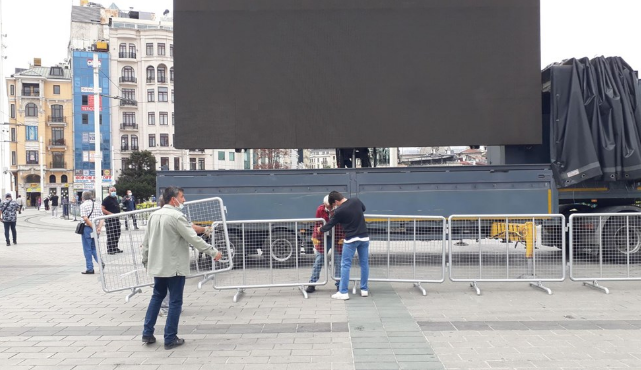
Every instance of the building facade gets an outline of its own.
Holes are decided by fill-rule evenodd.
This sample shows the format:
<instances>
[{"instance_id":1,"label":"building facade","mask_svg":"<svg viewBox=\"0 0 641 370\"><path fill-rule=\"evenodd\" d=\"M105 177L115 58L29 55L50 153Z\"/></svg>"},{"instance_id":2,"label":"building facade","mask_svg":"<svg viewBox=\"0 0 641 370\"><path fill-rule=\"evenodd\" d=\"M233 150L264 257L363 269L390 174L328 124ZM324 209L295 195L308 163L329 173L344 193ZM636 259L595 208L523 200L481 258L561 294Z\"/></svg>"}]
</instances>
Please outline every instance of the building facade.
<instances>
[{"instance_id":1,"label":"building facade","mask_svg":"<svg viewBox=\"0 0 641 370\"><path fill-rule=\"evenodd\" d=\"M72 123L72 99L71 72L68 65L64 64L50 67L42 67L35 61L33 67L18 71L6 80L9 117L9 139L10 171L13 176L11 190L25 198L28 205L36 205L39 197L50 195L67 196L73 185L73 153L74 143ZM41 168L44 172L44 189L41 188Z\"/></svg>"}]
</instances>

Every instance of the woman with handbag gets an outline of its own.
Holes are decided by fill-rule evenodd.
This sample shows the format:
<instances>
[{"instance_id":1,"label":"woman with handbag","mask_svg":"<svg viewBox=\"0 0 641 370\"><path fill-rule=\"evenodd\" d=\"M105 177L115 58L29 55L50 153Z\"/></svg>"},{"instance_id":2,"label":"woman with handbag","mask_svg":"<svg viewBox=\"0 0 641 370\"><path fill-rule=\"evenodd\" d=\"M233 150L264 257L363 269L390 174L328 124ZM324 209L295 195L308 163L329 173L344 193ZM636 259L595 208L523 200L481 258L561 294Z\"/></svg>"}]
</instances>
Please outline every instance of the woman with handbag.
<instances>
[{"instance_id":1,"label":"woman with handbag","mask_svg":"<svg viewBox=\"0 0 641 370\"><path fill-rule=\"evenodd\" d=\"M77 226L76 233L81 234L82 240L83 250L86 262L86 271L82 272L82 274L94 274L94 268L92 258L97 262L99 261L97 255L96 245L92 235L95 224L95 218L102 216L101 204L94 201L93 191L84 191L82 194L82 198L83 202L80 207L80 213L83 221ZM99 235L102 225L102 221L99 221L96 230ZM102 266L104 269L104 262Z\"/></svg>"}]
</instances>

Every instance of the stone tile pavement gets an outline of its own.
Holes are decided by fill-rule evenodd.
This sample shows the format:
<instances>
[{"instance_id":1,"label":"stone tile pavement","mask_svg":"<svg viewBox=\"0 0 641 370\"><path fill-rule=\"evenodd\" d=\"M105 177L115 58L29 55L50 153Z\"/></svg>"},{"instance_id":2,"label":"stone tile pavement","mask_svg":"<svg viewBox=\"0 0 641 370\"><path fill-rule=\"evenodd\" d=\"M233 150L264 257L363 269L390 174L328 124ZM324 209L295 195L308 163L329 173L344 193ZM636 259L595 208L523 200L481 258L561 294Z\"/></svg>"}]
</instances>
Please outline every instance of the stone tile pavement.
<instances>
[{"instance_id":1,"label":"stone tile pavement","mask_svg":"<svg viewBox=\"0 0 641 370\"><path fill-rule=\"evenodd\" d=\"M141 327L150 292L148 288L125 304L124 293L105 294L97 276L80 275L84 265L79 237L72 232L75 224L28 209L18 220L18 245L0 248L0 369L242 369L597 369L616 368L641 369L641 328L639 282L602 284L612 288L609 295L582 287L579 282L548 283L554 294L548 295L523 283L480 284L484 295L478 296L465 282L424 285L428 292L426 298L410 284L370 283L370 297L353 296L348 302L330 300L334 285L321 287L306 300L295 288L248 290L237 303L232 302L233 291L215 291L209 285L198 291L196 281L189 280L185 291L185 306L178 332L188 343L168 352L159 344L144 347L140 341Z\"/></svg>"}]
</instances>

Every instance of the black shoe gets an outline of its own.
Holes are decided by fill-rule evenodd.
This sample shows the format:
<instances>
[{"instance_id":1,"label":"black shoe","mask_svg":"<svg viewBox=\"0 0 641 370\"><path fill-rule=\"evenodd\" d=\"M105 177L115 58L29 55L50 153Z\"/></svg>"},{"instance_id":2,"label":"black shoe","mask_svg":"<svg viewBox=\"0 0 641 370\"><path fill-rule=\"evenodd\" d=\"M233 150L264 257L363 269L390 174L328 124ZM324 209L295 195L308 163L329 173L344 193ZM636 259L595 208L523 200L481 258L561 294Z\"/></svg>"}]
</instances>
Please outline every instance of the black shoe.
<instances>
[{"instance_id":1,"label":"black shoe","mask_svg":"<svg viewBox=\"0 0 641 370\"><path fill-rule=\"evenodd\" d=\"M139 226L138 228L137 226L133 229L138 230L139 230Z\"/></svg>"},{"instance_id":2,"label":"black shoe","mask_svg":"<svg viewBox=\"0 0 641 370\"><path fill-rule=\"evenodd\" d=\"M124 253L124 251L119 249L114 253Z\"/></svg>"},{"instance_id":3,"label":"black shoe","mask_svg":"<svg viewBox=\"0 0 641 370\"><path fill-rule=\"evenodd\" d=\"M94 274L94 270L88 270L84 272L81 272L81 274Z\"/></svg>"},{"instance_id":4,"label":"black shoe","mask_svg":"<svg viewBox=\"0 0 641 370\"><path fill-rule=\"evenodd\" d=\"M119 252L113 251L109 251L107 252L110 256L111 255L118 253Z\"/></svg>"},{"instance_id":5,"label":"black shoe","mask_svg":"<svg viewBox=\"0 0 641 370\"><path fill-rule=\"evenodd\" d=\"M102 267L103 271L105 267L105 263L103 262L102 262Z\"/></svg>"},{"instance_id":6,"label":"black shoe","mask_svg":"<svg viewBox=\"0 0 641 370\"><path fill-rule=\"evenodd\" d=\"M11 245L10 242L6 242L8 243L5 245L10 246Z\"/></svg>"},{"instance_id":7,"label":"black shoe","mask_svg":"<svg viewBox=\"0 0 641 370\"><path fill-rule=\"evenodd\" d=\"M307 293L311 293L315 292L315 286L307 286L305 290Z\"/></svg>"},{"instance_id":8,"label":"black shoe","mask_svg":"<svg viewBox=\"0 0 641 370\"><path fill-rule=\"evenodd\" d=\"M13 241L13 244L16 245L17 243L17 241Z\"/></svg>"},{"instance_id":9,"label":"black shoe","mask_svg":"<svg viewBox=\"0 0 641 370\"><path fill-rule=\"evenodd\" d=\"M142 342L145 344L152 344L156 342L156 340L155 336L151 335L153 336L142 336Z\"/></svg>"},{"instance_id":10,"label":"black shoe","mask_svg":"<svg viewBox=\"0 0 641 370\"><path fill-rule=\"evenodd\" d=\"M169 350L182 345L185 343L184 339L183 339L176 337L176 339L172 342L168 344L165 344L164 347L167 350Z\"/></svg>"}]
</instances>

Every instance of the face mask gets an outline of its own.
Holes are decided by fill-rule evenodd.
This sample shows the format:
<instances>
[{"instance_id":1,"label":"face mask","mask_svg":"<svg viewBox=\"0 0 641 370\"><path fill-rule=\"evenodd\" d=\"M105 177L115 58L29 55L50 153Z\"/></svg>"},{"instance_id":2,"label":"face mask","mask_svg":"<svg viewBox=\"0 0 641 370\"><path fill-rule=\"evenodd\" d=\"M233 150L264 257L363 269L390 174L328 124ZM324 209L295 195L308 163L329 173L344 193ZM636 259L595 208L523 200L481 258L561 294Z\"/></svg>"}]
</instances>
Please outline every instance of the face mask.
<instances>
[{"instance_id":1,"label":"face mask","mask_svg":"<svg viewBox=\"0 0 641 370\"><path fill-rule=\"evenodd\" d=\"M128 196L131 196L133 194L131 193L127 193Z\"/></svg>"},{"instance_id":2,"label":"face mask","mask_svg":"<svg viewBox=\"0 0 641 370\"><path fill-rule=\"evenodd\" d=\"M181 211L184 207L184 204L183 203L179 203L178 207Z\"/></svg>"},{"instance_id":3,"label":"face mask","mask_svg":"<svg viewBox=\"0 0 641 370\"><path fill-rule=\"evenodd\" d=\"M114 197L116 197L117 193L115 192L111 192L111 196Z\"/></svg>"}]
</instances>

